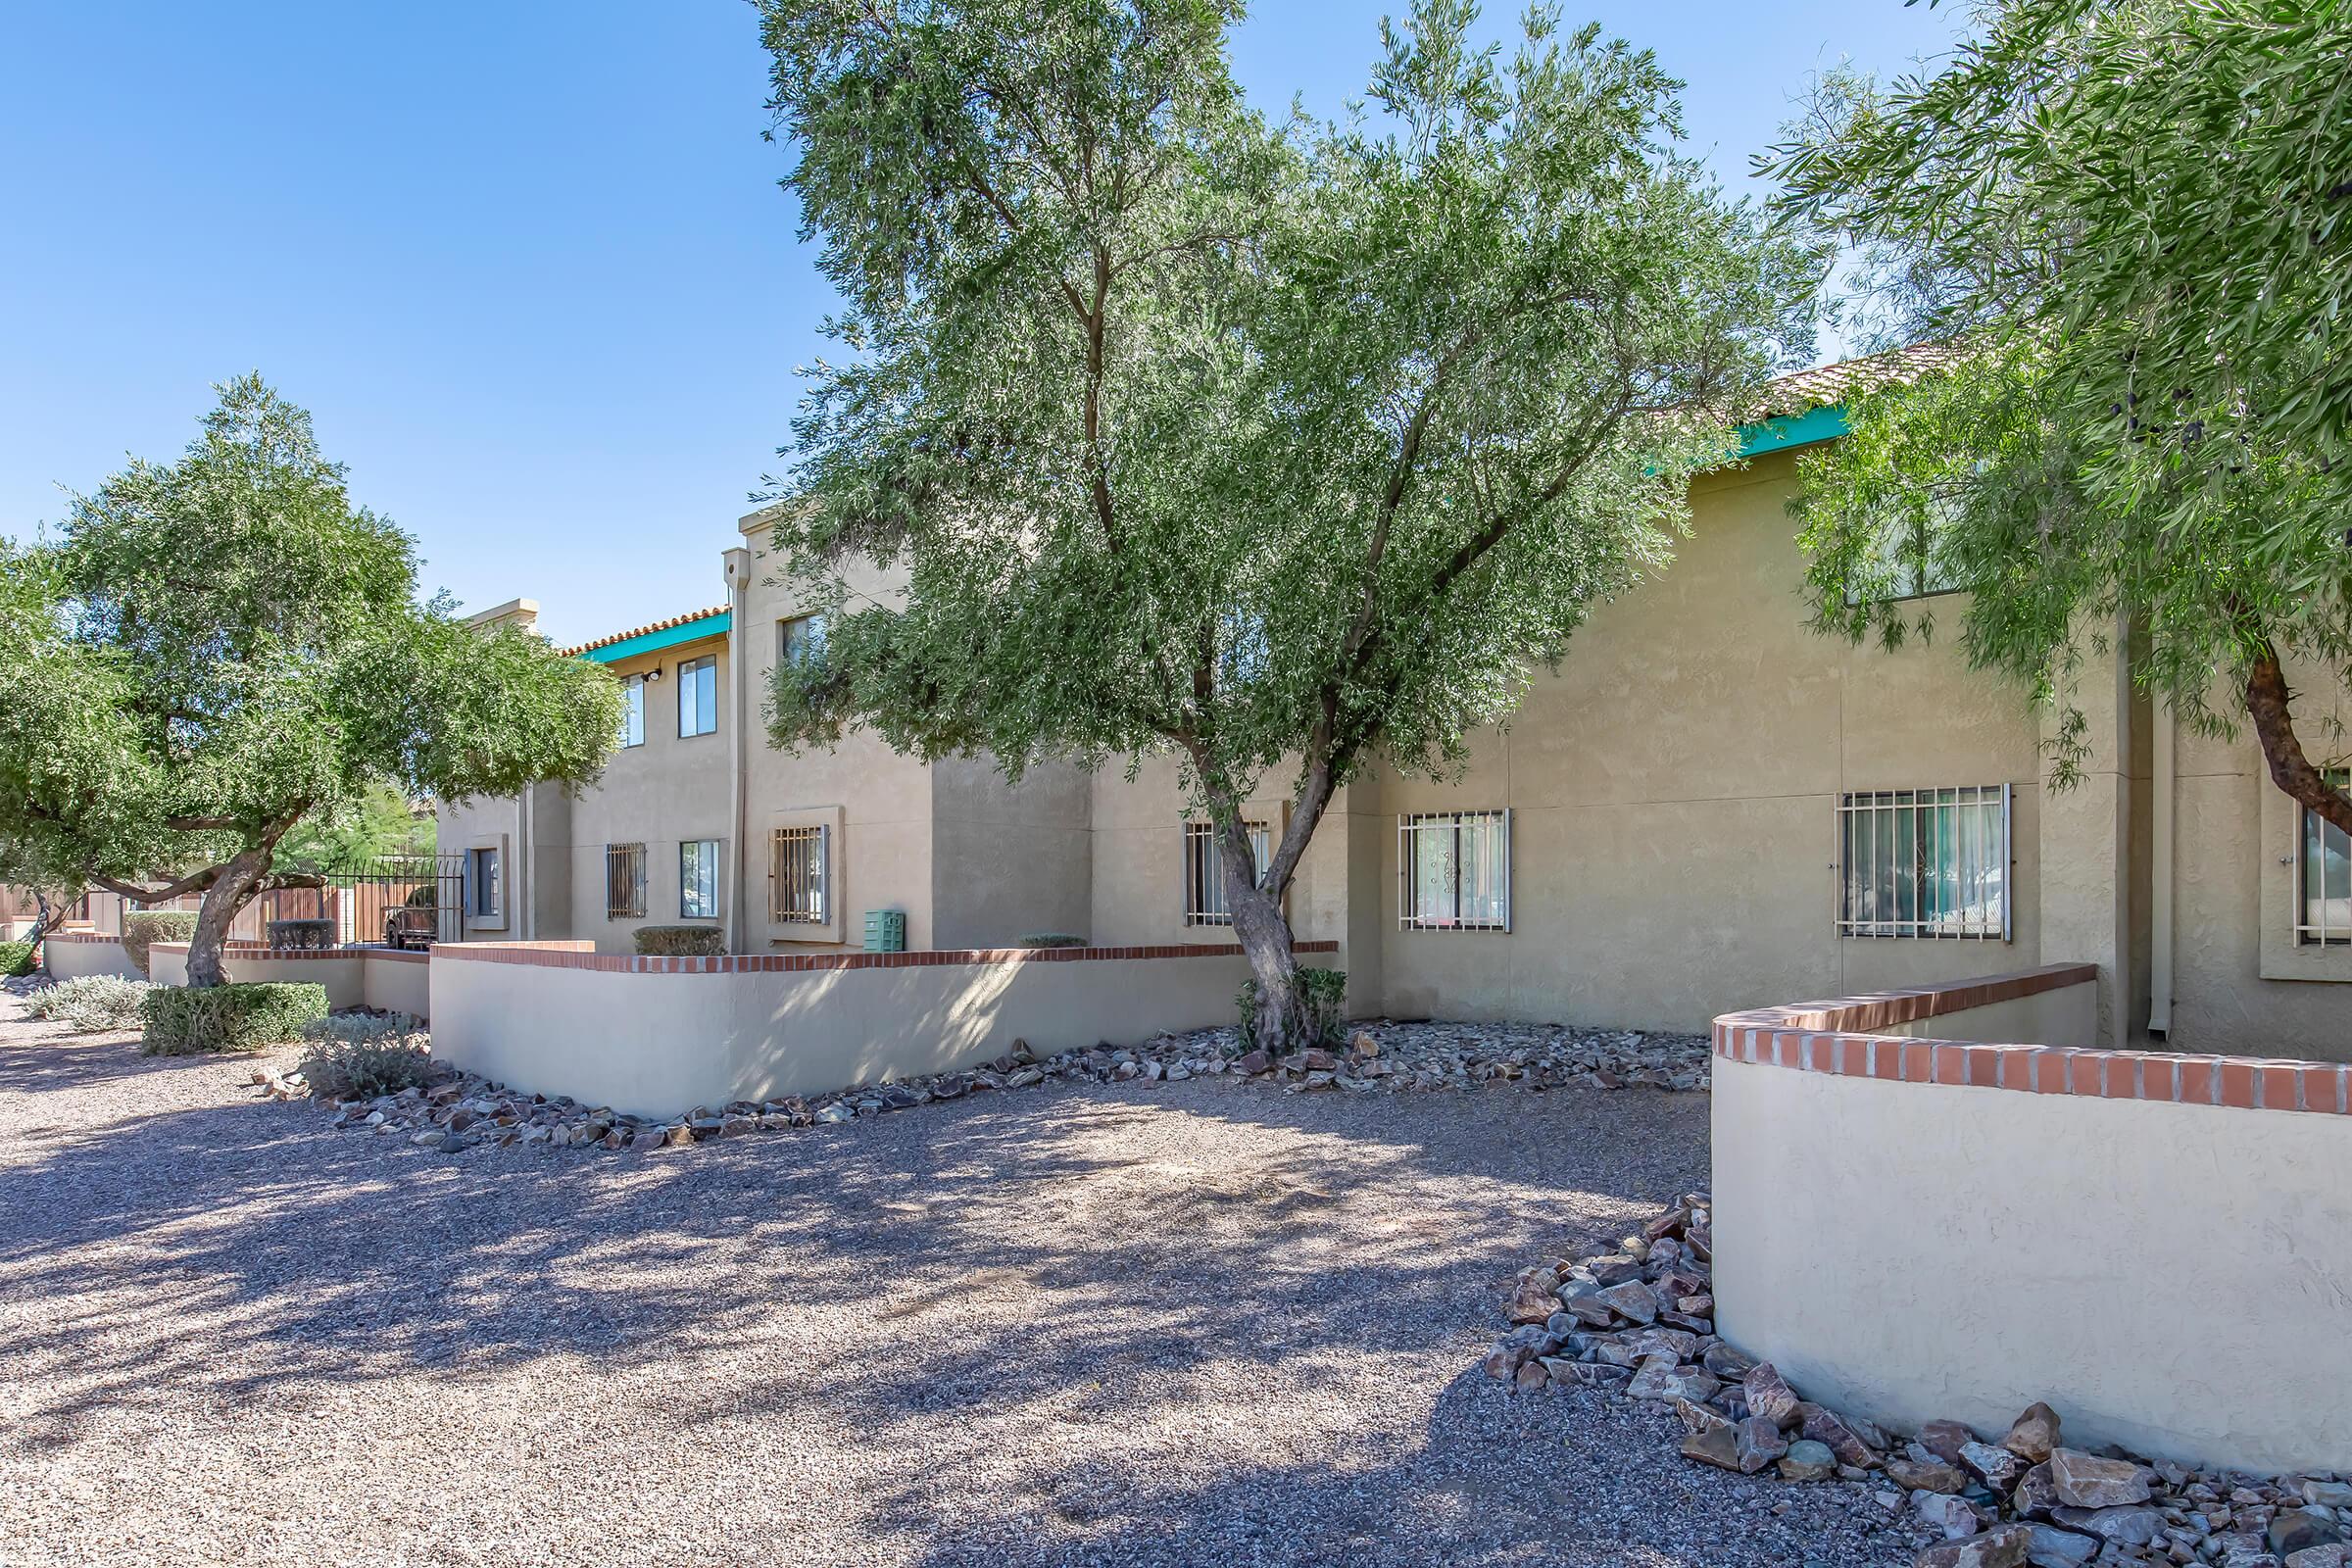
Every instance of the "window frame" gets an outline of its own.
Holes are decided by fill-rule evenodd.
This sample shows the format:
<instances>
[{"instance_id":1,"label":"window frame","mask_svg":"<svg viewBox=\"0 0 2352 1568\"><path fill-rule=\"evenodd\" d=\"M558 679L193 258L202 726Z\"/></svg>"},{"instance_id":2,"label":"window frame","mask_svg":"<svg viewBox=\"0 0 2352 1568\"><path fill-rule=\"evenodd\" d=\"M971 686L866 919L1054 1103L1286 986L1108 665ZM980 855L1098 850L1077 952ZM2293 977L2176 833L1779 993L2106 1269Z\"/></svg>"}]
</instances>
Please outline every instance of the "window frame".
<instances>
[{"instance_id":1,"label":"window frame","mask_svg":"<svg viewBox=\"0 0 2352 1568\"><path fill-rule=\"evenodd\" d=\"M1841 940L2015 941L2015 855L2014 784L1996 785L1946 785L1840 792L1835 808L1836 899L1834 932ZM1929 839L1921 833L1919 812L1937 813L1948 806L1954 812L1957 910L1983 906L1987 876L1997 871L1998 917L1931 919L1920 916L1919 893L1934 866L1939 882L1941 858L1930 859ZM1910 890L1912 915L1862 916L1854 898L1860 887L1854 872L1856 822L1866 817L1872 822L1870 867L1881 864L1879 819L1885 818L1884 844L1899 909L1902 890ZM1983 813L1993 807L1998 810L1997 846L1969 831L1963 812ZM1902 812L1913 812L1909 850L1898 841ZM1934 843L1940 852L1942 828L1934 828ZM1905 860L1910 867L1907 883L1901 874ZM1880 892L1873 874L1871 892Z\"/></svg>"},{"instance_id":2,"label":"window frame","mask_svg":"<svg viewBox=\"0 0 2352 1568\"><path fill-rule=\"evenodd\" d=\"M503 847L496 845L477 845L467 847L466 863L466 916L468 923L488 924L503 921Z\"/></svg>"},{"instance_id":3,"label":"window frame","mask_svg":"<svg viewBox=\"0 0 2352 1568\"><path fill-rule=\"evenodd\" d=\"M1514 919L1512 808L1502 808L1401 813L1397 819L1398 873L1398 929L1419 931L1511 933ZM1494 879L1497 884L1494 896L1499 903L1499 915L1490 919L1464 919L1462 829L1473 825L1499 833L1499 855ZM1449 829L1453 835L1451 918L1430 918L1417 912L1420 902L1419 836Z\"/></svg>"},{"instance_id":4,"label":"window frame","mask_svg":"<svg viewBox=\"0 0 2352 1568\"><path fill-rule=\"evenodd\" d=\"M1182 924L1188 928L1207 927L1230 928L1235 923L1231 908L1210 907L1212 903L1221 904L1224 898L1221 871L1223 845L1213 822L1201 819L1186 819L1182 824ZM1272 850L1273 836L1270 822L1244 817L1244 825L1252 838L1252 853L1261 874Z\"/></svg>"},{"instance_id":5,"label":"window frame","mask_svg":"<svg viewBox=\"0 0 2352 1568\"><path fill-rule=\"evenodd\" d=\"M716 655L707 655L691 660L681 661L674 669L678 684L678 739L696 738L717 733L719 709L715 667ZM710 674L710 727L689 729L689 704L693 706L693 721L700 722L702 684L699 678L706 670Z\"/></svg>"},{"instance_id":6,"label":"window frame","mask_svg":"<svg viewBox=\"0 0 2352 1568\"><path fill-rule=\"evenodd\" d=\"M648 884L647 846L642 842L605 844L606 883L606 916L608 920L642 919L646 918ZM624 873L628 878L626 900L618 897Z\"/></svg>"},{"instance_id":7,"label":"window frame","mask_svg":"<svg viewBox=\"0 0 2352 1568\"><path fill-rule=\"evenodd\" d=\"M2352 889L2343 901L2330 900L2326 891L2327 858L2333 840L2344 841L2338 858L2352 863L2352 837L2321 818L2309 806L2296 802L2294 858L2291 883L2293 903L2292 940L2296 949L2323 952L2352 947L2352 907L2347 907L2347 917L2341 922L2328 919L2328 906L2332 902L2352 903ZM2311 877L2315 868L2309 857L2316 828L2322 858L2317 868L2321 875L2320 920L2312 920ZM2339 788L2346 788L2352 769L2329 767L2321 769L2326 780Z\"/></svg>"},{"instance_id":8,"label":"window frame","mask_svg":"<svg viewBox=\"0 0 2352 1568\"><path fill-rule=\"evenodd\" d=\"M699 919L716 919L720 918L722 862L717 838L683 841L679 842L679 916L680 920ZM704 880L701 851L708 849L710 904L709 909L698 910L688 907L688 893L700 890Z\"/></svg>"},{"instance_id":9,"label":"window frame","mask_svg":"<svg viewBox=\"0 0 2352 1568\"><path fill-rule=\"evenodd\" d=\"M647 682L643 671L623 676L622 683L624 704L618 748L623 750L640 748L646 744L645 719L645 693Z\"/></svg>"},{"instance_id":10,"label":"window frame","mask_svg":"<svg viewBox=\"0 0 2352 1568\"><path fill-rule=\"evenodd\" d=\"M769 831L769 917L771 924L800 927L830 927L834 922L833 835L830 823L815 822L775 825ZM787 910L779 900L787 881L783 875L784 848L787 842L816 845L814 874L804 882L813 893L808 906Z\"/></svg>"},{"instance_id":11,"label":"window frame","mask_svg":"<svg viewBox=\"0 0 2352 1568\"><path fill-rule=\"evenodd\" d=\"M779 618L776 622L777 636L775 654L777 666L806 663L808 654L823 649L827 618L822 612L812 612ZM804 652L796 657L791 652L790 631L795 626L809 627L809 634L804 639Z\"/></svg>"}]
</instances>

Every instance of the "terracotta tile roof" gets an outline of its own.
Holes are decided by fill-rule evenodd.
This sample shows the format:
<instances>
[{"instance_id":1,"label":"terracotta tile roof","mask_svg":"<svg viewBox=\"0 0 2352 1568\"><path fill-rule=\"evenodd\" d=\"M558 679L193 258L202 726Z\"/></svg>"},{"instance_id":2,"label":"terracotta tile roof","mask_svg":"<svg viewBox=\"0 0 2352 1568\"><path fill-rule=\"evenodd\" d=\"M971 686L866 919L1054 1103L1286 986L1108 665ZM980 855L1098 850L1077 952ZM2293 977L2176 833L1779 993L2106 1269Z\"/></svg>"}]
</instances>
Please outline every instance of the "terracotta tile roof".
<instances>
[{"instance_id":1,"label":"terracotta tile roof","mask_svg":"<svg viewBox=\"0 0 2352 1568\"><path fill-rule=\"evenodd\" d=\"M600 637L560 651L564 657L576 656L634 638L666 630L705 618L728 613L730 606L722 605L692 611L644 625Z\"/></svg>"},{"instance_id":2,"label":"terracotta tile roof","mask_svg":"<svg viewBox=\"0 0 2352 1568\"><path fill-rule=\"evenodd\" d=\"M1892 384L1905 383L1957 359L1957 346L1949 340L1936 340L1783 375L1767 384L1760 405L1749 417L1755 419L1797 416L1816 408L1838 404L1857 394Z\"/></svg>"}]
</instances>

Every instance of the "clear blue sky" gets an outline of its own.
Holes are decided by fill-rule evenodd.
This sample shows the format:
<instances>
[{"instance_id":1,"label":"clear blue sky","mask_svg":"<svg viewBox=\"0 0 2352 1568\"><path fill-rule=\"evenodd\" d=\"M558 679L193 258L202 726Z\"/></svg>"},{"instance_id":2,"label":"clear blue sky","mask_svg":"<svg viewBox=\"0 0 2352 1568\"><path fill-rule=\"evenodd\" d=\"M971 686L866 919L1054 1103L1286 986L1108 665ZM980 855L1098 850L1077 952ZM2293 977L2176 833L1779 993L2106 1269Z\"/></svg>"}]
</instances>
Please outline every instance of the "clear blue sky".
<instances>
[{"instance_id":1,"label":"clear blue sky","mask_svg":"<svg viewBox=\"0 0 2352 1568\"><path fill-rule=\"evenodd\" d=\"M356 495L419 538L426 581L477 609L520 594L541 600L546 629L569 642L720 600L717 554L782 443L829 294L796 236L783 148L761 141L765 73L752 10L740 0L424 0L398 6L137 0L13 0L0 70L0 534L27 536L135 453L166 459L185 445L216 382L255 367L315 415L326 448L350 466ZM1682 78L1692 145L1739 184L1813 72L1845 57L1885 74L1949 47L1958 10L1886 0L1783 0L1779 5L1613 1L1568 9L1655 51ZM1376 0L1289 0L1261 5L1235 39L1238 74L1260 106L1278 111L1295 92L1326 116L1361 91L1383 5ZM1511 5L1489 7L1490 32L1516 19Z\"/></svg>"}]
</instances>

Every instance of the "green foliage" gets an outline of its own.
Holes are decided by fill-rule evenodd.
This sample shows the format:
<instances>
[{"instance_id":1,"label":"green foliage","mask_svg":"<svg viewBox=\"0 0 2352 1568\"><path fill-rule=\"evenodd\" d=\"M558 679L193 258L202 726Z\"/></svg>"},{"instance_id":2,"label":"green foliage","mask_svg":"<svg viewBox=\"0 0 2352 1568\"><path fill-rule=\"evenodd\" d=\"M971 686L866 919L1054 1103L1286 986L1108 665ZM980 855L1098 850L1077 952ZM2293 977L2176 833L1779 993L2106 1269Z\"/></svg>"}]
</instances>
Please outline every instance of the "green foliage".
<instances>
[{"instance_id":1,"label":"green foliage","mask_svg":"<svg viewBox=\"0 0 2352 1568\"><path fill-rule=\"evenodd\" d=\"M145 1037L142 1048L145 1054L174 1055L258 1050L302 1039L307 1029L328 1017L325 987L315 983L226 983L207 989L158 985L144 997Z\"/></svg>"},{"instance_id":2,"label":"green foliage","mask_svg":"<svg viewBox=\"0 0 2352 1568\"><path fill-rule=\"evenodd\" d=\"M1666 560L1693 469L1722 459L1739 410L1782 354L1809 344L1812 254L1775 239L1676 151L1676 85L1648 55L1535 9L1513 53L1472 46L1469 0L1424 0L1383 36L1366 114L1340 124L1269 123L1243 105L1228 73L1226 30L1240 7L1215 0L1129 0L1047 9L1005 0L761 0L778 122L799 156L790 182L846 308L832 327L846 354L815 368L774 542L827 626L822 647L775 671L767 715L777 745L825 745L860 725L925 760L987 751L1012 776L1040 758L1126 761L1174 751L1196 806L1225 824L1268 771L1296 768L1289 830L1236 908L1238 938L1260 944L1282 919L1276 905L1332 793L1378 755L1403 769L1441 771L1459 762L1467 730L1509 712L1538 664L1557 660L1588 610ZM858 562L903 571L904 599L850 591Z\"/></svg>"},{"instance_id":3,"label":"green foliage","mask_svg":"<svg viewBox=\"0 0 2352 1568\"><path fill-rule=\"evenodd\" d=\"M430 810L420 812L403 791L385 782L368 789L355 802L333 803L296 823L278 844L273 863L280 870L341 868L383 858L432 855L436 846L437 822Z\"/></svg>"},{"instance_id":4,"label":"green foliage","mask_svg":"<svg viewBox=\"0 0 2352 1568\"><path fill-rule=\"evenodd\" d=\"M1952 336L1954 362L1914 388L1884 391L1851 410L1851 438L1805 459L1803 518L1816 612L1827 628L1892 641L1935 625L1920 607L1887 603L1887 589L1929 564L1975 592L1959 627L1968 658L2061 705L2056 754L2062 781L2078 761L2075 671L2121 620L2146 642L2135 672L2191 724L2223 734L2251 708L2275 768L2302 753L2282 719L2270 725L2254 693L2284 658L2339 682L2352 674L2352 270L2343 265L2352 118L2344 112L2352 24L2341 7L2260 7L2163 0L2109 7L2079 0L2005 0L1983 11L1981 32L1937 74L1880 89L1848 75L1829 78L1809 118L1766 163L1788 182L1787 215L1864 251L1867 318L1887 340ZM2216 672L2237 689L2210 700Z\"/></svg>"},{"instance_id":5,"label":"green foliage","mask_svg":"<svg viewBox=\"0 0 2352 1568\"><path fill-rule=\"evenodd\" d=\"M1015 939L1015 946L1025 949L1083 948L1089 945L1086 937L1070 933L1047 932L1021 935Z\"/></svg>"},{"instance_id":6,"label":"green foliage","mask_svg":"<svg viewBox=\"0 0 2352 1568\"><path fill-rule=\"evenodd\" d=\"M0 976L16 977L33 973L35 945L28 941L0 941Z\"/></svg>"},{"instance_id":7,"label":"green foliage","mask_svg":"<svg viewBox=\"0 0 2352 1568\"><path fill-rule=\"evenodd\" d=\"M635 931L635 951L642 956L714 956L724 954L724 932L715 925L643 925Z\"/></svg>"},{"instance_id":8,"label":"green foliage","mask_svg":"<svg viewBox=\"0 0 2352 1568\"><path fill-rule=\"evenodd\" d=\"M349 501L343 468L321 455L308 416L250 375L224 386L198 438L175 465L137 461L74 504L56 542L0 546L0 638L11 650L9 702L0 706L0 844L26 844L35 858L130 896L201 891L232 911L278 876L270 861L296 826L316 814L330 825L364 812L372 798L509 794L543 778L577 784L597 777L617 724L618 689L609 677L512 625L487 632L466 625L443 600L418 602L413 542L388 521ZM208 938L191 968L217 960Z\"/></svg>"},{"instance_id":9,"label":"green foliage","mask_svg":"<svg viewBox=\"0 0 2352 1568\"><path fill-rule=\"evenodd\" d=\"M154 987L147 982L112 975L91 975L59 982L32 993L26 1000L26 1010L32 1017L61 1022L78 1032L117 1032L139 1028L144 1022L144 998Z\"/></svg>"},{"instance_id":10,"label":"green foliage","mask_svg":"<svg viewBox=\"0 0 2352 1568\"><path fill-rule=\"evenodd\" d=\"M297 1068L314 1095L347 1101L374 1099L423 1085L432 1078L435 1064L429 1054L429 1038L415 1018L400 1014L334 1014L306 1031L313 1044Z\"/></svg>"},{"instance_id":11,"label":"green foliage","mask_svg":"<svg viewBox=\"0 0 2352 1568\"><path fill-rule=\"evenodd\" d=\"M150 972L149 950L154 943L185 943L192 938L198 919L197 911L166 910L128 910L122 916L121 942L126 956L143 976Z\"/></svg>"},{"instance_id":12,"label":"green foliage","mask_svg":"<svg viewBox=\"0 0 2352 1568\"><path fill-rule=\"evenodd\" d=\"M1295 980L1303 1026L1287 1045L1294 1048L1337 1046L1346 1036L1344 1010L1347 975L1343 970L1299 967ZM1245 1053L1259 1048L1260 989L1255 978L1245 980L1236 997L1242 1048ZM1280 1049L1279 1045L1269 1044L1268 1049Z\"/></svg>"}]
</instances>

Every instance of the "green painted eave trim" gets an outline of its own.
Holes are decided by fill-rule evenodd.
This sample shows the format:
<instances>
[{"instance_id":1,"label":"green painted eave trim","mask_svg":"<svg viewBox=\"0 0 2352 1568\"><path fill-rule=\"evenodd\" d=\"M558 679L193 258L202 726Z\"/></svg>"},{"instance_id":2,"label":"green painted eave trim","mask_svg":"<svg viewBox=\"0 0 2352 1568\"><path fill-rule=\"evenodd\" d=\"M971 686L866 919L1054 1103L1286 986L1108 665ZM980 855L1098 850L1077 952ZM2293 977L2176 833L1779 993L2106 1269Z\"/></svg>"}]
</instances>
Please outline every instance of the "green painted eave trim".
<instances>
[{"instance_id":1,"label":"green painted eave trim","mask_svg":"<svg viewBox=\"0 0 2352 1568\"><path fill-rule=\"evenodd\" d=\"M577 656L588 662L609 663L726 633L731 629L731 612L721 612L660 630L643 633L586 651Z\"/></svg>"},{"instance_id":2,"label":"green painted eave trim","mask_svg":"<svg viewBox=\"0 0 2352 1568\"><path fill-rule=\"evenodd\" d=\"M1814 408L1798 415L1773 418L1740 427L1737 459L1745 460L1770 452L1836 439L1847 432L1846 415L1843 405L1828 405Z\"/></svg>"}]
</instances>

